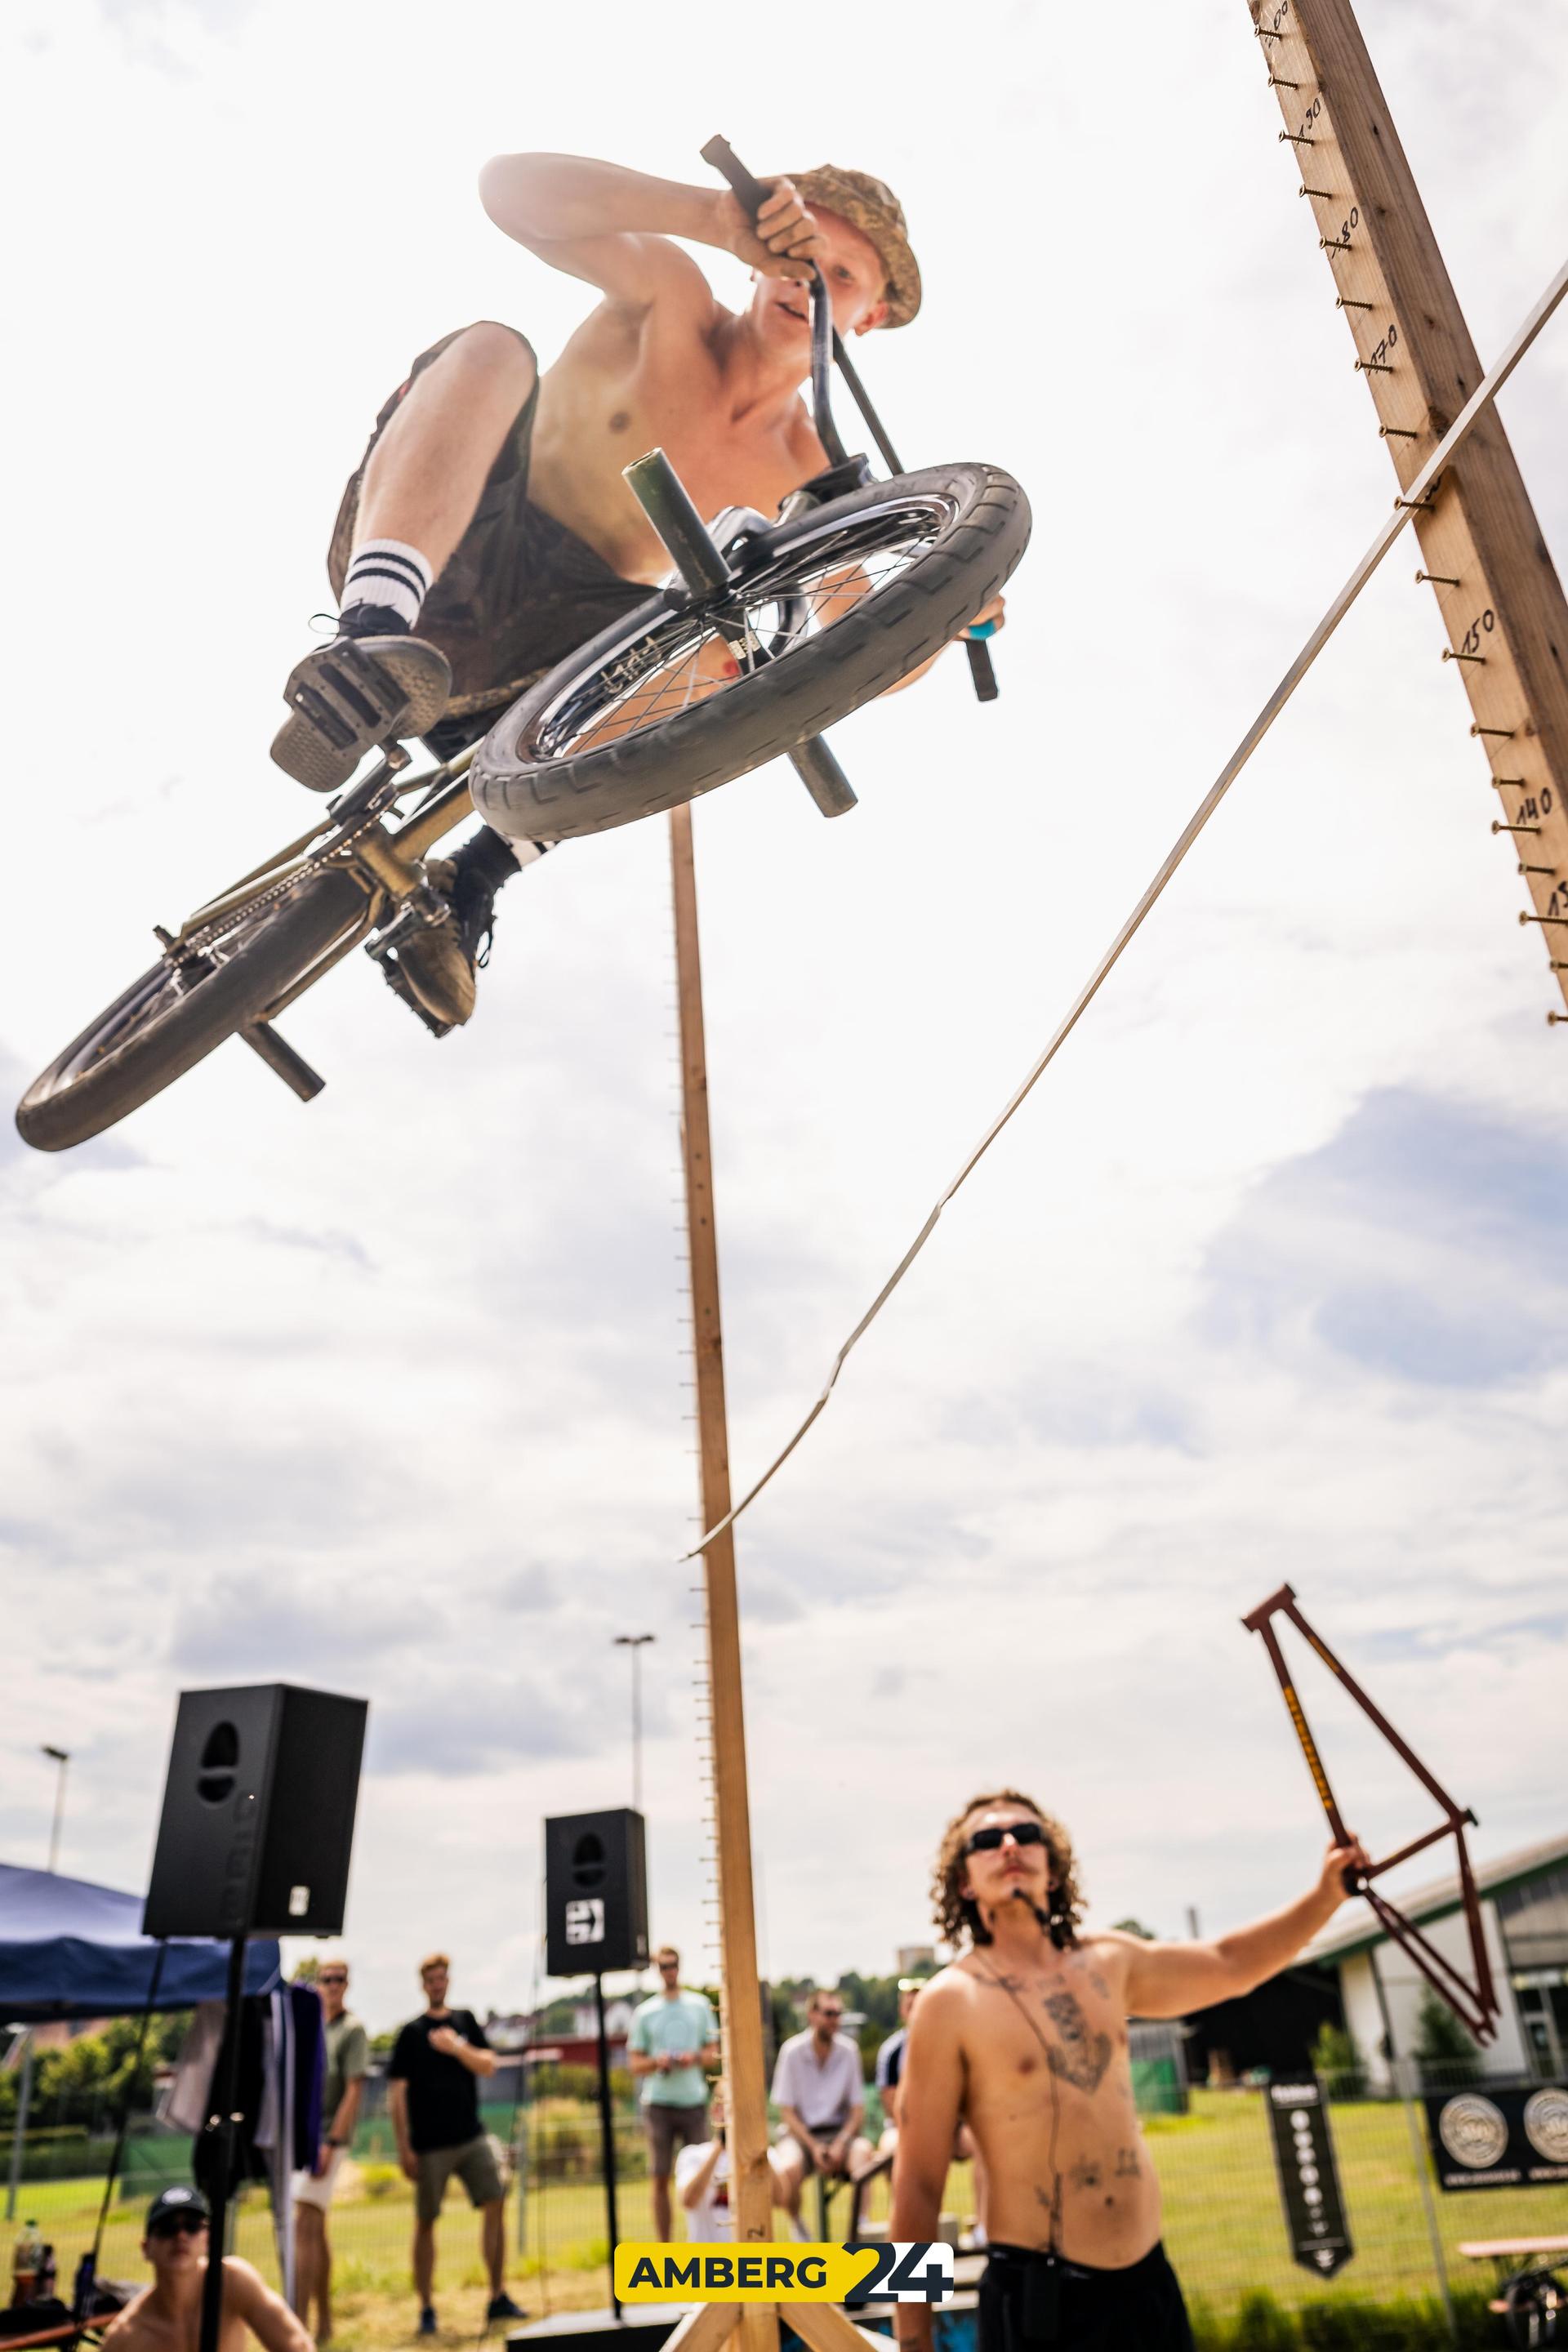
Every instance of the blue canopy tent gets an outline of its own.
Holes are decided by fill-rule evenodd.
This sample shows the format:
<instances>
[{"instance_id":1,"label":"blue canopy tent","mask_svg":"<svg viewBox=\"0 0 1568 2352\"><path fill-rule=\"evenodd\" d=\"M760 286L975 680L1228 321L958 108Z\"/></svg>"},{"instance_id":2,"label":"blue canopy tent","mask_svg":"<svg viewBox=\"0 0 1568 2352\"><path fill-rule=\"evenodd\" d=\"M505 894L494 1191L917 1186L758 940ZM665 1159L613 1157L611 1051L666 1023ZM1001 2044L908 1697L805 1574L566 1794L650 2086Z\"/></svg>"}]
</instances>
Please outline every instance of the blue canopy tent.
<instances>
[{"instance_id":1,"label":"blue canopy tent","mask_svg":"<svg viewBox=\"0 0 1568 2352\"><path fill-rule=\"evenodd\" d=\"M228 1947L216 1938L170 1938L163 1946L141 1933L143 1897L46 1872L0 1864L0 2022L29 2023L58 2019L84 2020L140 2013L149 2007L156 1970L155 2010L171 2011L225 1996ZM248 1993L268 1993L282 1982L280 1948L275 1939L256 1939L247 1948L246 1987Z\"/></svg>"},{"instance_id":2,"label":"blue canopy tent","mask_svg":"<svg viewBox=\"0 0 1568 2352\"><path fill-rule=\"evenodd\" d=\"M226 1994L228 1946L216 1939L172 1938L162 1944L141 1932L143 1897L47 1872L0 1864L0 2022L25 2025L57 2020L84 2021L188 2008ZM7 2182L5 2218L14 2218L31 2093L34 2052L26 2047ZM280 1948L276 1940L258 1940L247 1945L245 1983L249 1993L268 1993L282 1982Z\"/></svg>"}]
</instances>

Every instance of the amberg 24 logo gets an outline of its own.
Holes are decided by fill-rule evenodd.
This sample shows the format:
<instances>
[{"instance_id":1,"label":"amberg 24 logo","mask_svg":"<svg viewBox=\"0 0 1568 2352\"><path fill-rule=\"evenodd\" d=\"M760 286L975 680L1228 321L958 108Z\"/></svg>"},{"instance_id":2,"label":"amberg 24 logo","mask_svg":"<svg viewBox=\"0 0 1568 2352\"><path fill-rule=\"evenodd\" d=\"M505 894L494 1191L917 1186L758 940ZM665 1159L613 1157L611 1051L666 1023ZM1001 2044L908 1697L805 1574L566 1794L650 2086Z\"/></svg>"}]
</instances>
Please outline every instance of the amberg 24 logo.
<instances>
[{"instance_id":1,"label":"amberg 24 logo","mask_svg":"<svg viewBox=\"0 0 1568 2352\"><path fill-rule=\"evenodd\" d=\"M952 2248L942 2242L858 2241L740 2248L731 2243L674 2246L658 2242L619 2243L615 2255L615 2294L624 2303L764 2302L841 2304L854 2309L873 2301L942 2303L952 2295L954 2282Z\"/></svg>"}]
</instances>

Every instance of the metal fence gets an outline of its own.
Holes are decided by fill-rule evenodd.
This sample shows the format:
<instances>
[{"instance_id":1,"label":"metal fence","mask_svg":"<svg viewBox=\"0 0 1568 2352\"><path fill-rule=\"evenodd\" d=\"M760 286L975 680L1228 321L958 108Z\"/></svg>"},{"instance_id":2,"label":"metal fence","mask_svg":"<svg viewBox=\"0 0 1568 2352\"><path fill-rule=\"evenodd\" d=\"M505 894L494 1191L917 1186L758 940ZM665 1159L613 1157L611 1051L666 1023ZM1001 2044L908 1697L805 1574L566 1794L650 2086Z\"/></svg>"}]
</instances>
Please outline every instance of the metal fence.
<instances>
[{"instance_id":1,"label":"metal fence","mask_svg":"<svg viewBox=\"0 0 1568 2352\"><path fill-rule=\"evenodd\" d=\"M1414 2099L1365 2095L1354 2077L1322 2084L1353 2252L1335 2276L1324 2280L1291 2259L1264 2087L1188 2088L1163 2046L1137 2053L1144 2142L1163 2185L1166 2242L1199 2321L1200 2341L1229 2343L1236 2314L1262 2290L1286 2311L1424 2302L1439 2312L1450 2289L1461 2302L1492 2287L1492 2270L1459 2254L1460 2241L1568 2233L1568 2185L1445 2197L1435 2185L1423 2122ZM515 2172L509 2200L509 2279L531 2316L605 2302L607 2242L597 2114L581 2100L542 2098L530 2107L487 2109L485 2126L513 2150ZM331 2217L338 2296L410 2299L411 2189L398 2168L389 2120L376 2114L361 2126ZM93 2235L109 2142L105 2133L48 2134L30 2135L14 2228L31 2219L54 2246L63 2291ZM189 2139L142 2126L131 2136L104 2241L102 2273L130 2282L145 2276L139 2248L144 2203L163 2180L189 2177ZM651 2201L640 2119L626 2096L616 2116L621 2236L652 2236ZM438 2294L481 2287L477 2231L459 2188L448 2199L438 2240ZM279 2271L263 2194L252 2190L238 2211L236 2246L273 2279ZM1416 2090L1487 2084L1474 2065L1427 2068ZM968 2168L954 2167L944 2203L962 2226L974 2210ZM888 2216L887 2182L873 2184L863 2218L873 2229ZM833 2228L847 2224L847 2199L833 2208Z\"/></svg>"}]
</instances>

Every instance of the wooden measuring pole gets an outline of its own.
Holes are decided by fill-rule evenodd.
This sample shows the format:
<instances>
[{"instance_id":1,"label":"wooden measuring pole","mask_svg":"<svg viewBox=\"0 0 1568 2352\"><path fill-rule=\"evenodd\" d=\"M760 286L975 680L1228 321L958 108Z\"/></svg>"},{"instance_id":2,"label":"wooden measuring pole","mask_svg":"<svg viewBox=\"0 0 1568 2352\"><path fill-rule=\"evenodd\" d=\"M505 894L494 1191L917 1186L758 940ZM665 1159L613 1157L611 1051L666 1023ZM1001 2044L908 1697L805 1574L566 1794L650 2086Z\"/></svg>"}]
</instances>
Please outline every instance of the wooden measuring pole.
<instances>
[{"instance_id":1,"label":"wooden measuring pole","mask_svg":"<svg viewBox=\"0 0 1568 2352\"><path fill-rule=\"evenodd\" d=\"M1320 238L1403 493L1484 374L1349 0L1248 0L1258 47L1268 69ZM1500 797L1499 835L1517 851L1532 907L1519 919L1542 938L1565 1002L1568 991L1568 604L1496 409L1482 418L1415 520L1423 575L1434 587L1450 643L1442 659L1459 673Z\"/></svg>"},{"instance_id":2,"label":"wooden measuring pole","mask_svg":"<svg viewBox=\"0 0 1568 2352\"><path fill-rule=\"evenodd\" d=\"M738 1604L732 1531L726 1529L703 1550L721 1926L723 2052L729 2087L728 2137L738 2246L772 2239L772 2208L760 1987L756 1949ZM690 810L683 805L669 813L682 1085L682 1136L704 1529L715 1527L730 1514L731 1492L700 960ZM746 2304L696 2306L668 2339L666 2352L713 2352L732 2336L745 2352L779 2352L777 2308ZM814 2352L887 2352L887 2339L860 2330L836 2306L791 2305L791 2324Z\"/></svg>"},{"instance_id":3,"label":"wooden measuring pole","mask_svg":"<svg viewBox=\"0 0 1568 2352\"><path fill-rule=\"evenodd\" d=\"M727 2127L737 2244L766 2242L773 2233L761 1998L756 1948L737 1589L732 1532L726 1530L703 1553L721 1927L723 2051L729 2094ZM703 1522L707 1529L729 1516L731 1491L700 961L690 809L683 804L669 813L682 1084L682 1133ZM777 2352L777 2320L772 2306L747 2305L736 2308L745 2352Z\"/></svg>"}]
</instances>

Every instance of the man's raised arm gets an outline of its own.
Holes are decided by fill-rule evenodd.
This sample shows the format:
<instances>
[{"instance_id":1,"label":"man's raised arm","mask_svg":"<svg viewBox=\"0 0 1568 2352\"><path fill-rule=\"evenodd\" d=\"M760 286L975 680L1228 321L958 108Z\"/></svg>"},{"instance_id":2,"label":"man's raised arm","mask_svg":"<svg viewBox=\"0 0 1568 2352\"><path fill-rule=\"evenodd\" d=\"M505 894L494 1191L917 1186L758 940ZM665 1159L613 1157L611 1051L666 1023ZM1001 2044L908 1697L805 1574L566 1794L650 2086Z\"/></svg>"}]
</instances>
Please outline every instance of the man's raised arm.
<instances>
[{"instance_id":1,"label":"man's raised arm","mask_svg":"<svg viewBox=\"0 0 1568 2352\"><path fill-rule=\"evenodd\" d=\"M661 296L686 293L696 301L711 301L710 291L694 262L668 240L681 238L727 251L769 276L806 278L821 241L810 215L788 180L774 180L756 231L732 193L660 179L594 159L542 153L494 157L481 170L479 191L486 211L500 229L554 267L595 285L614 299L644 308Z\"/></svg>"},{"instance_id":2,"label":"man's raised arm","mask_svg":"<svg viewBox=\"0 0 1568 2352\"><path fill-rule=\"evenodd\" d=\"M946 2180L961 2116L964 2084L964 2064L960 2037L957 1988L944 1988L940 1979L926 1987L910 2016L900 2070L899 2139L894 2161L890 2238L930 2242L936 2238ZM897 2304L894 2327L898 2341L927 2352L931 2343L931 2312L926 2304Z\"/></svg>"},{"instance_id":3,"label":"man's raised arm","mask_svg":"<svg viewBox=\"0 0 1568 2352\"><path fill-rule=\"evenodd\" d=\"M1128 1955L1126 2005L1131 2015L1168 2019L1244 1994L1281 1970L1331 1919L1345 1897L1344 1873L1366 1867L1369 1859L1360 1843L1330 1847L1317 1885L1305 1896L1262 1919L1210 1941L1166 1944L1116 1935Z\"/></svg>"}]
</instances>

